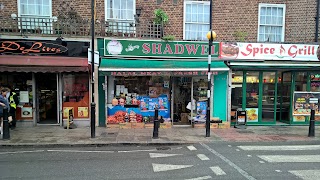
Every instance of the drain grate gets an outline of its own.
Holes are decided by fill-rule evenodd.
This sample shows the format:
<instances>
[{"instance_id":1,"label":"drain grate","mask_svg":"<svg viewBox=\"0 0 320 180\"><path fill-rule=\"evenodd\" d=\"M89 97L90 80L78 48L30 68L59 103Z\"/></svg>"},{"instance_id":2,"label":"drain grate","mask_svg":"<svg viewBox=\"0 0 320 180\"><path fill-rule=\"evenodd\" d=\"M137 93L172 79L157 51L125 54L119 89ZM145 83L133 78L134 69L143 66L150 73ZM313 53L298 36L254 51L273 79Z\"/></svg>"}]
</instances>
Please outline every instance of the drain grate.
<instances>
[{"instance_id":1,"label":"drain grate","mask_svg":"<svg viewBox=\"0 0 320 180\"><path fill-rule=\"evenodd\" d=\"M156 150L171 150L171 148L169 147L157 147Z\"/></svg>"},{"instance_id":2,"label":"drain grate","mask_svg":"<svg viewBox=\"0 0 320 180\"><path fill-rule=\"evenodd\" d=\"M238 133L253 133L255 132L249 131L238 131Z\"/></svg>"}]
</instances>

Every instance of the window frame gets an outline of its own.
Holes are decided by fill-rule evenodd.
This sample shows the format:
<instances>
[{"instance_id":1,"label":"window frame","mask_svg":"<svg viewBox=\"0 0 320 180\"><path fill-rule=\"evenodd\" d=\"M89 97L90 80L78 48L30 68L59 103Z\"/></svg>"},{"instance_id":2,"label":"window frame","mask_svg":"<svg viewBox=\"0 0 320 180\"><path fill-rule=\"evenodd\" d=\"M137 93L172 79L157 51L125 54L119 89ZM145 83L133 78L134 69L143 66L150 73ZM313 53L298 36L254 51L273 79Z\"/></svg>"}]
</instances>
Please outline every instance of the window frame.
<instances>
[{"instance_id":1,"label":"window frame","mask_svg":"<svg viewBox=\"0 0 320 180\"><path fill-rule=\"evenodd\" d=\"M260 24L261 8L264 7L273 7L282 8L283 10L283 19L282 30L281 34L282 32L281 42L284 42L285 38L285 27L286 21L285 23L286 9L286 4L275 4L263 3L259 3L258 16L258 25L257 38L257 42L263 42L265 41L260 41L259 38L260 34L259 36L260 28L261 24Z\"/></svg>"},{"instance_id":2,"label":"window frame","mask_svg":"<svg viewBox=\"0 0 320 180\"><path fill-rule=\"evenodd\" d=\"M40 18L44 17L43 18L45 17L52 18L52 0L48 0L49 2L49 14L50 14L49 16L45 16L37 15L38 16L30 15L23 15L23 16L28 17L33 17ZM17 0L18 18L19 17L21 17L22 16L21 13L21 7L22 9L21 4L21 0Z\"/></svg>"},{"instance_id":3,"label":"window frame","mask_svg":"<svg viewBox=\"0 0 320 180\"><path fill-rule=\"evenodd\" d=\"M134 17L136 14L136 1L138 0L133 0L133 19L122 19L110 18L106 17L108 16L108 8L107 3L108 5L107 1L109 0L104 0L105 10L105 21L114 20L112 21L117 21L130 22L135 20L135 17Z\"/></svg>"},{"instance_id":4,"label":"window frame","mask_svg":"<svg viewBox=\"0 0 320 180\"><path fill-rule=\"evenodd\" d=\"M185 39L186 37L186 8L187 4L203 4L211 6L210 5L210 1L184 1L183 17L183 40L187 40ZM202 40L194 40L197 41L204 41ZM210 20L208 24L210 27ZM209 13L210 15L210 11L209 9ZM208 28L208 32L210 31ZM211 16L210 18L212 18ZM205 25L204 23L203 25ZM205 39L207 39L206 37Z\"/></svg>"}]
</instances>

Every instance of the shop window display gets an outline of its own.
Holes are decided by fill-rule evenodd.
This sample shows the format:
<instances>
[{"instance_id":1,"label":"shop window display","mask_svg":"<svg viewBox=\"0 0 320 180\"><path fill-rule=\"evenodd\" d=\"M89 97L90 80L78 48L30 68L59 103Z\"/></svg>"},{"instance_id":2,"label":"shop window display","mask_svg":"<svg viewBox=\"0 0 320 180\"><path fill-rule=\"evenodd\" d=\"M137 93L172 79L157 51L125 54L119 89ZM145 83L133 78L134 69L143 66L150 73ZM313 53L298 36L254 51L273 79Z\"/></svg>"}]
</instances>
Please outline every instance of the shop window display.
<instances>
[{"instance_id":1,"label":"shop window display","mask_svg":"<svg viewBox=\"0 0 320 180\"><path fill-rule=\"evenodd\" d=\"M107 117L108 124L115 124L128 122L139 123L149 123L153 121L154 115L154 110L157 105L159 109L159 116L163 117L164 121L170 121L170 89L169 85L170 79L169 77L115 77L114 96L112 100L112 106L108 107L108 119Z\"/></svg>"},{"instance_id":2,"label":"shop window display","mask_svg":"<svg viewBox=\"0 0 320 180\"><path fill-rule=\"evenodd\" d=\"M16 115L16 119L19 120L32 120L33 118L33 113L32 109L33 105L32 86L32 74L30 73L12 73L8 74L2 73L0 76L0 82L1 86L8 87L17 94L17 95L19 99L19 105L17 105Z\"/></svg>"},{"instance_id":3,"label":"shop window display","mask_svg":"<svg viewBox=\"0 0 320 180\"><path fill-rule=\"evenodd\" d=\"M88 118L89 116L89 76L86 74L64 74L63 77L63 118L68 118L68 113L70 108L71 109L73 110L74 117L75 119L80 118Z\"/></svg>"}]
</instances>

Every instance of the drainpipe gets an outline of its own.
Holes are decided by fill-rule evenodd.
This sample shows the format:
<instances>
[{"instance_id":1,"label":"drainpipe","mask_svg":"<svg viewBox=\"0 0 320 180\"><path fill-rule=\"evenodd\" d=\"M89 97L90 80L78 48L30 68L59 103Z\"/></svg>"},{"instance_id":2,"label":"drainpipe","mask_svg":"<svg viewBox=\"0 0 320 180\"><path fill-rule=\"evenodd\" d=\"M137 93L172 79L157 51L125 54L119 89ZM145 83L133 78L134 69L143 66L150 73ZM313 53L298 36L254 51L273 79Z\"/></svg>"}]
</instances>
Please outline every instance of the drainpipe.
<instances>
[{"instance_id":1,"label":"drainpipe","mask_svg":"<svg viewBox=\"0 0 320 180\"><path fill-rule=\"evenodd\" d=\"M319 32L319 14L320 4L320 0L317 0L317 9L316 22L315 37L315 42L318 42Z\"/></svg>"}]
</instances>

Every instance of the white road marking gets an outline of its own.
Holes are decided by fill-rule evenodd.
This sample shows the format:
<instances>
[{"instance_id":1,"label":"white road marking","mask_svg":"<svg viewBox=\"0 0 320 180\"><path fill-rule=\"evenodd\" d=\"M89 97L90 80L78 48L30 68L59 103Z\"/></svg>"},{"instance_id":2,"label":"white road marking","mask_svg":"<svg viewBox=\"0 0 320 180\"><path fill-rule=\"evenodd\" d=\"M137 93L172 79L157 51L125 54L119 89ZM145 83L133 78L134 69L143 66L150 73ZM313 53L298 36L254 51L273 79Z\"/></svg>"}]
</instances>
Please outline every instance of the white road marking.
<instances>
[{"instance_id":1,"label":"white road marking","mask_svg":"<svg viewBox=\"0 0 320 180\"><path fill-rule=\"evenodd\" d=\"M198 150L193 146L187 146L187 148L191 151L193 151Z\"/></svg>"},{"instance_id":2,"label":"white road marking","mask_svg":"<svg viewBox=\"0 0 320 180\"><path fill-rule=\"evenodd\" d=\"M198 158L204 161L205 160L210 160L206 155L202 154L197 154Z\"/></svg>"},{"instance_id":3,"label":"white road marking","mask_svg":"<svg viewBox=\"0 0 320 180\"><path fill-rule=\"evenodd\" d=\"M299 162L304 163L302 162L309 163L313 162L315 163L320 162L320 155L260 155L258 157L266 161L271 163L276 162Z\"/></svg>"},{"instance_id":4,"label":"white road marking","mask_svg":"<svg viewBox=\"0 0 320 180\"><path fill-rule=\"evenodd\" d=\"M89 151L75 150L46 150L49 152L61 152L76 153L114 153L114 151Z\"/></svg>"},{"instance_id":5,"label":"white road marking","mask_svg":"<svg viewBox=\"0 0 320 180\"><path fill-rule=\"evenodd\" d=\"M154 173L155 172L159 172L173 170L181 169L186 168L192 167L194 165L179 165L163 164L158 164L152 163Z\"/></svg>"},{"instance_id":6,"label":"white road marking","mask_svg":"<svg viewBox=\"0 0 320 180\"><path fill-rule=\"evenodd\" d=\"M248 157L252 157L252 155L247 155Z\"/></svg>"},{"instance_id":7,"label":"white road marking","mask_svg":"<svg viewBox=\"0 0 320 180\"><path fill-rule=\"evenodd\" d=\"M34 151L20 151L6 152L0 152L0 154L16 154L29 153L44 152L44 150L36 150Z\"/></svg>"},{"instance_id":8,"label":"white road marking","mask_svg":"<svg viewBox=\"0 0 320 180\"><path fill-rule=\"evenodd\" d=\"M215 174L219 176L220 175L226 175L226 173L218 166L213 166L215 167L210 167L210 168Z\"/></svg>"},{"instance_id":9,"label":"white road marking","mask_svg":"<svg viewBox=\"0 0 320 180\"><path fill-rule=\"evenodd\" d=\"M236 151L241 151L238 149L236 149Z\"/></svg>"},{"instance_id":10,"label":"white road marking","mask_svg":"<svg viewBox=\"0 0 320 180\"><path fill-rule=\"evenodd\" d=\"M228 145L228 147L232 147L232 145Z\"/></svg>"},{"instance_id":11,"label":"white road marking","mask_svg":"<svg viewBox=\"0 0 320 180\"><path fill-rule=\"evenodd\" d=\"M243 176L247 179L250 180L257 180L252 176L250 175L245 171L231 161L213 149L211 148L207 145L203 143L199 143L209 151L221 159L229 165L235 169Z\"/></svg>"},{"instance_id":12,"label":"white road marking","mask_svg":"<svg viewBox=\"0 0 320 180\"><path fill-rule=\"evenodd\" d=\"M183 154L170 154L156 153L149 153L150 157L150 158L154 158L167 157L178 156Z\"/></svg>"},{"instance_id":13,"label":"white road marking","mask_svg":"<svg viewBox=\"0 0 320 180\"><path fill-rule=\"evenodd\" d=\"M117 151L120 153L135 152L150 152L157 151L157 149L148 149L146 150L138 150L124 151Z\"/></svg>"},{"instance_id":14,"label":"white road marking","mask_svg":"<svg viewBox=\"0 0 320 180\"><path fill-rule=\"evenodd\" d=\"M291 173L299 177L304 180L311 180L320 179L320 170L296 170L292 171L288 171Z\"/></svg>"},{"instance_id":15,"label":"white road marking","mask_svg":"<svg viewBox=\"0 0 320 180\"><path fill-rule=\"evenodd\" d=\"M259 161L261 164L266 163L263 161Z\"/></svg>"},{"instance_id":16,"label":"white road marking","mask_svg":"<svg viewBox=\"0 0 320 180\"><path fill-rule=\"evenodd\" d=\"M280 170L274 170L277 172L283 172Z\"/></svg>"},{"instance_id":17,"label":"white road marking","mask_svg":"<svg viewBox=\"0 0 320 180\"><path fill-rule=\"evenodd\" d=\"M238 146L238 148L239 148L246 151L277 151L281 150L282 151L299 150L320 150L320 145L299 145L301 146L296 145L293 145L289 146Z\"/></svg>"},{"instance_id":18,"label":"white road marking","mask_svg":"<svg viewBox=\"0 0 320 180\"><path fill-rule=\"evenodd\" d=\"M210 176L204 176L202 177L195 178L189 179L185 179L188 180L204 180L213 178Z\"/></svg>"}]
</instances>

